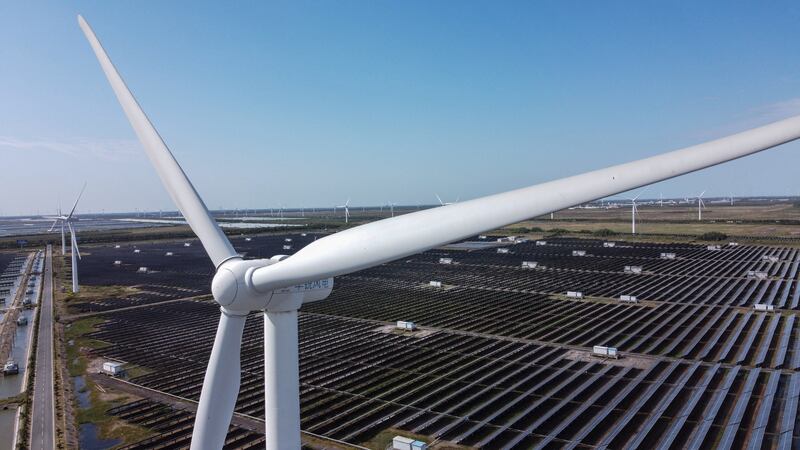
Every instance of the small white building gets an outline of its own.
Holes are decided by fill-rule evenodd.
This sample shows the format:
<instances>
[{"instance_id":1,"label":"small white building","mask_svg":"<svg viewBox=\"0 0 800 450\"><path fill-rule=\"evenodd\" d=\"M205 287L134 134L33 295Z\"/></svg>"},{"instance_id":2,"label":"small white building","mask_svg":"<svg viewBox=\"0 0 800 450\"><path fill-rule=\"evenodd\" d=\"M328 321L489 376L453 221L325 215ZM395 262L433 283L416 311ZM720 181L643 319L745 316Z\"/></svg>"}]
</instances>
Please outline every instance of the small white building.
<instances>
[{"instance_id":1,"label":"small white building","mask_svg":"<svg viewBox=\"0 0 800 450\"><path fill-rule=\"evenodd\" d=\"M763 271L759 271L749 270L747 273L747 277L751 279L767 279L768 277L768 273Z\"/></svg>"},{"instance_id":2,"label":"small white building","mask_svg":"<svg viewBox=\"0 0 800 450\"><path fill-rule=\"evenodd\" d=\"M634 303L638 303L638 299L636 296L630 295L620 295L619 300L623 302Z\"/></svg>"},{"instance_id":3,"label":"small white building","mask_svg":"<svg viewBox=\"0 0 800 450\"><path fill-rule=\"evenodd\" d=\"M720 245L708 245L707 248L707 250L712 251L717 251L721 250L721 249Z\"/></svg>"},{"instance_id":4,"label":"small white building","mask_svg":"<svg viewBox=\"0 0 800 450\"><path fill-rule=\"evenodd\" d=\"M583 298L584 296L582 292L578 291L567 291L567 297L572 298Z\"/></svg>"},{"instance_id":5,"label":"small white building","mask_svg":"<svg viewBox=\"0 0 800 450\"><path fill-rule=\"evenodd\" d=\"M523 261L521 265L522 268L528 269L532 269L537 267L538 266L538 262L532 261Z\"/></svg>"},{"instance_id":6,"label":"small white building","mask_svg":"<svg viewBox=\"0 0 800 450\"><path fill-rule=\"evenodd\" d=\"M122 264L122 261L120 260L115 260L113 264L116 266L118 266Z\"/></svg>"},{"instance_id":7,"label":"small white building","mask_svg":"<svg viewBox=\"0 0 800 450\"><path fill-rule=\"evenodd\" d=\"M453 259L451 258L440 258L439 261L440 264L451 264L453 263Z\"/></svg>"},{"instance_id":8,"label":"small white building","mask_svg":"<svg viewBox=\"0 0 800 450\"><path fill-rule=\"evenodd\" d=\"M509 253L509 249L507 248L498 248L497 251L498 254L507 254Z\"/></svg>"},{"instance_id":9,"label":"small white building","mask_svg":"<svg viewBox=\"0 0 800 450\"><path fill-rule=\"evenodd\" d=\"M762 260L770 262L778 262L778 257L774 255L763 255L762 258Z\"/></svg>"},{"instance_id":10,"label":"small white building","mask_svg":"<svg viewBox=\"0 0 800 450\"><path fill-rule=\"evenodd\" d=\"M285 238L285 242L292 242L292 238Z\"/></svg>"},{"instance_id":11,"label":"small white building","mask_svg":"<svg viewBox=\"0 0 800 450\"><path fill-rule=\"evenodd\" d=\"M429 285L433 287L440 288L442 287L442 283L439 281L430 281Z\"/></svg>"},{"instance_id":12,"label":"small white building","mask_svg":"<svg viewBox=\"0 0 800 450\"><path fill-rule=\"evenodd\" d=\"M183 245L185 246L183 247L190 247L191 245L191 243L187 242L186 241Z\"/></svg>"},{"instance_id":13,"label":"small white building","mask_svg":"<svg viewBox=\"0 0 800 450\"><path fill-rule=\"evenodd\" d=\"M290 245L283 245L283 250L291 250L292 246Z\"/></svg>"},{"instance_id":14,"label":"small white building","mask_svg":"<svg viewBox=\"0 0 800 450\"><path fill-rule=\"evenodd\" d=\"M124 372L123 363L107 361L103 363L102 368L102 372L107 375L112 376L119 376L125 373Z\"/></svg>"},{"instance_id":15,"label":"small white building","mask_svg":"<svg viewBox=\"0 0 800 450\"><path fill-rule=\"evenodd\" d=\"M676 258L676 254L675 253L667 252L663 252L660 254L660 258L663 259L674 259Z\"/></svg>"},{"instance_id":16,"label":"small white building","mask_svg":"<svg viewBox=\"0 0 800 450\"><path fill-rule=\"evenodd\" d=\"M592 355L601 357L608 358L618 359L619 355L616 347L612 347L600 346L594 345Z\"/></svg>"},{"instance_id":17,"label":"small white building","mask_svg":"<svg viewBox=\"0 0 800 450\"><path fill-rule=\"evenodd\" d=\"M246 242L250 242L251 240L251 238L250 237L246 237L245 240Z\"/></svg>"},{"instance_id":18,"label":"small white building","mask_svg":"<svg viewBox=\"0 0 800 450\"><path fill-rule=\"evenodd\" d=\"M392 443L392 450L428 450L428 445L421 441L416 440L402 436L394 436Z\"/></svg>"},{"instance_id":19,"label":"small white building","mask_svg":"<svg viewBox=\"0 0 800 450\"><path fill-rule=\"evenodd\" d=\"M616 243L614 242L604 242L603 245L603 247L607 248L611 248L615 247Z\"/></svg>"},{"instance_id":20,"label":"small white building","mask_svg":"<svg viewBox=\"0 0 800 450\"><path fill-rule=\"evenodd\" d=\"M754 304L754 310L759 311L767 311L771 312L775 310L775 309L774 305L768 304L767 304L758 303Z\"/></svg>"},{"instance_id":21,"label":"small white building","mask_svg":"<svg viewBox=\"0 0 800 450\"><path fill-rule=\"evenodd\" d=\"M535 240L535 245L538 246L545 246L547 245L547 241L541 240L537 240L536 242Z\"/></svg>"},{"instance_id":22,"label":"small white building","mask_svg":"<svg viewBox=\"0 0 800 450\"><path fill-rule=\"evenodd\" d=\"M486 237L488 236L483 235L479 235L478 238L479 239L483 240L488 238Z\"/></svg>"},{"instance_id":23,"label":"small white building","mask_svg":"<svg viewBox=\"0 0 800 450\"><path fill-rule=\"evenodd\" d=\"M118 245L114 245L116 246L113 248L118 249L122 246Z\"/></svg>"},{"instance_id":24,"label":"small white building","mask_svg":"<svg viewBox=\"0 0 800 450\"><path fill-rule=\"evenodd\" d=\"M416 325L414 322L410 321L397 321L396 324L396 328L402 330L409 331L413 331L417 329Z\"/></svg>"},{"instance_id":25,"label":"small white building","mask_svg":"<svg viewBox=\"0 0 800 450\"><path fill-rule=\"evenodd\" d=\"M167 252L166 251L165 256L173 256L173 252Z\"/></svg>"},{"instance_id":26,"label":"small white building","mask_svg":"<svg viewBox=\"0 0 800 450\"><path fill-rule=\"evenodd\" d=\"M142 266L138 268L137 273L148 273L148 268L144 266Z\"/></svg>"},{"instance_id":27,"label":"small white building","mask_svg":"<svg viewBox=\"0 0 800 450\"><path fill-rule=\"evenodd\" d=\"M584 250L573 250L572 252L572 256L584 256L586 255L586 251Z\"/></svg>"},{"instance_id":28,"label":"small white building","mask_svg":"<svg viewBox=\"0 0 800 450\"><path fill-rule=\"evenodd\" d=\"M140 249L134 249L134 253L140 253Z\"/></svg>"},{"instance_id":29,"label":"small white building","mask_svg":"<svg viewBox=\"0 0 800 450\"><path fill-rule=\"evenodd\" d=\"M642 272L642 266L624 266L624 273L639 274L643 273Z\"/></svg>"}]
</instances>

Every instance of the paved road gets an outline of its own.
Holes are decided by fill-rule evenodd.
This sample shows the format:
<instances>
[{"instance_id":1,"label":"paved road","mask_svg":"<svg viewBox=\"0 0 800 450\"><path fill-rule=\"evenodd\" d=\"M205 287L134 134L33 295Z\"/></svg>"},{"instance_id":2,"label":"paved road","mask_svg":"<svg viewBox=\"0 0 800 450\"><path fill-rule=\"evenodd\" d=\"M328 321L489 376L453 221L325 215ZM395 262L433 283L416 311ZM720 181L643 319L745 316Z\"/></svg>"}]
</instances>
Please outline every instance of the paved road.
<instances>
[{"instance_id":1,"label":"paved road","mask_svg":"<svg viewBox=\"0 0 800 450\"><path fill-rule=\"evenodd\" d=\"M43 287L40 305L40 319L37 340L37 349L32 409L31 413L32 421L31 427L30 450L50 450L55 448L55 416L53 354L53 297L52 270L52 248L49 244L47 248L43 283Z\"/></svg>"}]
</instances>

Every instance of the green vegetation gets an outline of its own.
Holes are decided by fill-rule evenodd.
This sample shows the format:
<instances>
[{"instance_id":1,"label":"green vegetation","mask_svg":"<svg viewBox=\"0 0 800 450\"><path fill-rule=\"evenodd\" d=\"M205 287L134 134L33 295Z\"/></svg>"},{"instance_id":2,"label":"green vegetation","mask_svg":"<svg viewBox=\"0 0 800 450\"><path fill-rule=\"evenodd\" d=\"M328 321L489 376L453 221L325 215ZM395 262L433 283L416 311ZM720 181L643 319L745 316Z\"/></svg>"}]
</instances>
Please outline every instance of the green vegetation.
<instances>
[{"instance_id":1,"label":"green vegetation","mask_svg":"<svg viewBox=\"0 0 800 450\"><path fill-rule=\"evenodd\" d=\"M617 232L607 228L602 228L595 231L591 233L595 236L602 237L606 237L613 236L617 235Z\"/></svg>"},{"instance_id":2,"label":"green vegetation","mask_svg":"<svg viewBox=\"0 0 800 450\"><path fill-rule=\"evenodd\" d=\"M123 422L107 413L109 409L130 401L129 397L124 395L102 394L97 390L93 381L87 375L87 358L81 353L80 348L101 348L109 344L85 336L96 330L96 326L106 321L98 317L87 317L73 322L65 331L65 337L68 342L67 349L67 364L70 377L84 376L85 386L82 392L89 391L90 406L86 408L75 408L77 424L90 423L97 425L99 436L104 439L120 438L125 443L132 443L145 438L151 434L149 430ZM146 369L134 367L133 371L140 374L146 373ZM71 340L73 345L68 345Z\"/></svg>"},{"instance_id":3,"label":"green vegetation","mask_svg":"<svg viewBox=\"0 0 800 450\"><path fill-rule=\"evenodd\" d=\"M65 332L65 337L67 341L67 363L70 376L78 376L86 374L87 360L80 352L80 347L97 348L101 348L107 345L107 343L86 337L85 335L94 331L97 325L105 321L98 317L88 317L71 323ZM69 344L71 340L72 345Z\"/></svg>"},{"instance_id":4,"label":"green vegetation","mask_svg":"<svg viewBox=\"0 0 800 450\"><path fill-rule=\"evenodd\" d=\"M98 434L103 439L111 439L118 438L123 440L123 443L130 443L139 441L149 436L152 432L144 428L122 422L117 418L108 414L108 410L114 407L119 406L132 400L124 395L104 396L112 398L103 399L93 383L90 379L86 378L86 389L90 391L90 406L86 408L78 408L76 418L78 424L90 423L95 424L98 428Z\"/></svg>"},{"instance_id":5,"label":"green vegetation","mask_svg":"<svg viewBox=\"0 0 800 450\"><path fill-rule=\"evenodd\" d=\"M700 235L698 238L705 241L722 241L728 239L728 235L727 234L715 231L711 231Z\"/></svg>"}]
</instances>

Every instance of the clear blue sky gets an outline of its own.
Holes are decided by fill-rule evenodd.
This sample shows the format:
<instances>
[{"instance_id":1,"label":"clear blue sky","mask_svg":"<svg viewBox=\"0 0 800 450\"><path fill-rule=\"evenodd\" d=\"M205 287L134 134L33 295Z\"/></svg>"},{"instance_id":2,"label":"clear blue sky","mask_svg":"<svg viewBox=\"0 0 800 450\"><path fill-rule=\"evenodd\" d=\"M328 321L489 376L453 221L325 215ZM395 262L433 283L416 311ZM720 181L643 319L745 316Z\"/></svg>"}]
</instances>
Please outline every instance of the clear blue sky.
<instances>
[{"instance_id":1,"label":"clear blue sky","mask_svg":"<svg viewBox=\"0 0 800 450\"><path fill-rule=\"evenodd\" d=\"M6 2L0 9L0 155L3 191L0 214L43 212L71 202L84 180L89 181L81 211L173 208L145 158L75 20L79 12L91 23L119 70L210 207L329 206L350 199L357 205L394 201L402 204L433 203L437 192L446 200L471 198L651 155L800 113L800 5L796 2L589 2L585 1L453 2L323 1L319 2L57 1L49 2ZM650 192L679 197L706 189L709 195L799 194L800 143L655 186Z\"/></svg>"}]
</instances>

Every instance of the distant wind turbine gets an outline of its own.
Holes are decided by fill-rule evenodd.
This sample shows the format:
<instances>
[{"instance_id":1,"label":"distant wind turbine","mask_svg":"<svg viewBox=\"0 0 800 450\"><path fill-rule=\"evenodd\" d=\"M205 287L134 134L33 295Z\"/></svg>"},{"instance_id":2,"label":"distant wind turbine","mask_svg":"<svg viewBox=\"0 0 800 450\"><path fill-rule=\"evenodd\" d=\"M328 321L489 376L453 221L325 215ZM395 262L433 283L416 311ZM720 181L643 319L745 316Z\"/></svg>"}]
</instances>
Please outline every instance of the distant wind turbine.
<instances>
[{"instance_id":1,"label":"distant wind turbine","mask_svg":"<svg viewBox=\"0 0 800 450\"><path fill-rule=\"evenodd\" d=\"M62 216L59 208L59 213L50 229L51 232L60 221L61 226L62 244L62 255L65 254L65 241L64 229L65 225L69 229L71 237L71 258L72 280L72 293L79 293L78 272L78 268L77 259L81 258L78 247L76 235L72 224L75 220L74 215L79 201L86 187L86 183L85 182L68 216Z\"/></svg>"},{"instance_id":2,"label":"distant wind turbine","mask_svg":"<svg viewBox=\"0 0 800 450\"><path fill-rule=\"evenodd\" d=\"M698 205L698 221L702 221L702 211L705 206L703 199L703 195L704 195L706 191L701 192L697 197Z\"/></svg>"},{"instance_id":3,"label":"distant wind turbine","mask_svg":"<svg viewBox=\"0 0 800 450\"><path fill-rule=\"evenodd\" d=\"M349 223L349 206L350 198L348 198L344 205L336 206L333 208L343 208L345 212L345 223Z\"/></svg>"},{"instance_id":4,"label":"distant wind turbine","mask_svg":"<svg viewBox=\"0 0 800 450\"><path fill-rule=\"evenodd\" d=\"M459 202L460 198L460 196L453 202L444 202L438 194L435 194L435 195L441 206L445 206L454 204Z\"/></svg>"},{"instance_id":5,"label":"distant wind turbine","mask_svg":"<svg viewBox=\"0 0 800 450\"><path fill-rule=\"evenodd\" d=\"M636 234L636 216L638 212L636 200L645 192L643 191L641 192L631 199L631 204L630 204L632 208L631 210L632 228L631 234Z\"/></svg>"}]
</instances>

